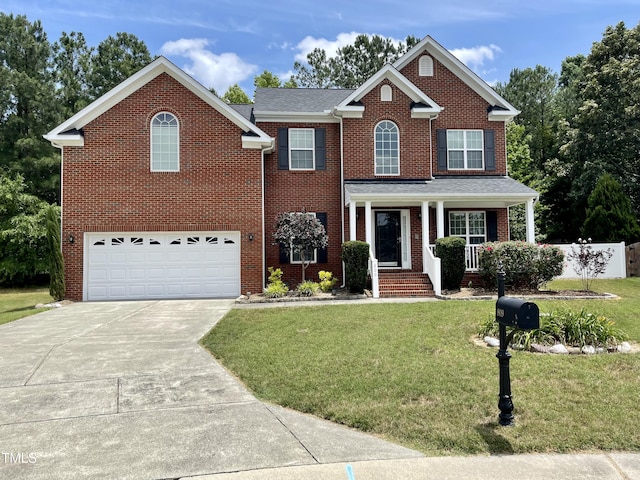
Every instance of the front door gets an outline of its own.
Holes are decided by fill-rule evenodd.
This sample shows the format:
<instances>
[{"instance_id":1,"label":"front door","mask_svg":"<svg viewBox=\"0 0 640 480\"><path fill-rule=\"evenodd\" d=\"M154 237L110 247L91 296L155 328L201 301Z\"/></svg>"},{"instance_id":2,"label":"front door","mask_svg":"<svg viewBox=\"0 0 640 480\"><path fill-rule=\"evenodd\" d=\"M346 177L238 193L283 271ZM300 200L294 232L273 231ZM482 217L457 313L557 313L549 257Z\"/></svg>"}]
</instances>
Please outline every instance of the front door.
<instances>
[{"instance_id":1,"label":"front door","mask_svg":"<svg viewBox=\"0 0 640 480\"><path fill-rule=\"evenodd\" d=\"M375 211L375 222L376 228L375 235L376 257L381 267L397 267L401 266L402 252L402 242L401 211Z\"/></svg>"}]
</instances>

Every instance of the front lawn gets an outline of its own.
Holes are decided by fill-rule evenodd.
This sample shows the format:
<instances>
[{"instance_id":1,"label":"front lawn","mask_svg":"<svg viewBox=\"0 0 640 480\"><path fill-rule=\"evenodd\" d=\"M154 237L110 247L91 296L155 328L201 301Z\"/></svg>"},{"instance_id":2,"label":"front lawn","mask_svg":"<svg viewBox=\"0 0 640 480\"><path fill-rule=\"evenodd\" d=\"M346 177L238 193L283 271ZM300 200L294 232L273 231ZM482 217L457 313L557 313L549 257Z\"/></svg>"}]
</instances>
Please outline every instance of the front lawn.
<instances>
[{"instance_id":1,"label":"front lawn","mask_svg":"<svg viewBox=\"0 0 640 480\"><path fill-rule=\"evenodd\" d=\"M517 426L504 428L497 425L498 373L496 350L477 346L472 342L480 322L495 313L495 301L441 301L421 303L323 306L233 310L201 341L223 364L241 378L259 398L370 432L430 455L496 453L555 452L640 449L640 409L636 408L640 392L640 354L611 354L592 356L553 356L514 351L511 363L512 390ZM615 293L623 298L615 300L538 301L541 313L561 306L609 315L636 343L640 337L640 278L594 282L594 290ZM580 282L552 282L551 289L580 288Z\"/></svg>"},{"instance_id":2,"label":"front lawn","mask_svg":"<svg viewBox=\"0 0 640 480\"><path fill-rule=\"evenodd\" d=\"M21 318L41 312L43 310L37 310L33 307L39 303L49 303L53 301L52 297L50 296L48 287L38 287L36 288L8 289L0 289L0 325Z\"/></svg>"}]
</instances>

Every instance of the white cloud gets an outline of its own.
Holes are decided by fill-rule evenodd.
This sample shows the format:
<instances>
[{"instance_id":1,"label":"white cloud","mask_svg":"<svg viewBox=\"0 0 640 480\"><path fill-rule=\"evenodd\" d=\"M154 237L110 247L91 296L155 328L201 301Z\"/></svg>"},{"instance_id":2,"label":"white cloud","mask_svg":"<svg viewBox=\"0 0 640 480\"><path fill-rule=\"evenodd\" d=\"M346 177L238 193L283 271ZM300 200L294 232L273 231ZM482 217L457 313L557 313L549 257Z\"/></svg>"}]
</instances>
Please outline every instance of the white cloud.
<instances>
[{"instance_id":1,"label":"white cloud","mask_svg":"<svg viewBox=\"0 0 640 480\"><path fill-rule=\"evenodd\" d=\"M462 48L450 50L450 52L466 65L475 70L484 65L485 61L493 61L496 54L503 51L497 45L491 44L488 46L478 46L471 48Z\"/></svg>"},{"instance_id":2,"label":"white cloud","mask_svg":"<svg viewBox=\"0 0 640 480\"><path fill-rule=\"evenodd\" d=\"M305 62L308 54L312 52L316 48L325 50L328 58L336 56L338 49L342 47L353 43L358 35L361 35L356 32L351 32L347 33L339 33L335 40L328 40L324 38L315 38L311 36L305 37L294 49L300 51L295 56L295 60Z\"/></svg>"},{"instance_id":3,"label":"white cloud","mask_svg":"<svg viewBox=\"0 0 640 480\"><path fill-rule=\"evenodd\" d=\"M256 72L258 66L247 63L234 53L226 53L216 54L206 48L209 44L208 39L183 39L167 42L162 46L160 51L162 55L184 57L189 59L190 63L183 67L184 71L191 75L208 88L213 86L219 95L223 95L230 86L245 80Z\"/></svg>"}]
</instances>

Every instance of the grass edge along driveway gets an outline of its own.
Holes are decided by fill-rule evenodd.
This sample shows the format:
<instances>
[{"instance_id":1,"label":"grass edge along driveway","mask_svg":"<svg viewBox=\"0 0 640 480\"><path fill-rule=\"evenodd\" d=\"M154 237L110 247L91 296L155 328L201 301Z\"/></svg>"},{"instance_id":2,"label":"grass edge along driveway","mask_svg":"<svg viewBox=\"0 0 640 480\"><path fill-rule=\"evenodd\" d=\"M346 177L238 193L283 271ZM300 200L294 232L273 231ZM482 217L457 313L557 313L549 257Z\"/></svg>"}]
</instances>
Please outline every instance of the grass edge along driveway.
<instances>
[{"instance_id":1,"label":"grass edge along driveway","mask_svg":"<svg viewBox=\"0 0 640 480\"><path fill-rule=\"evenodd\" d=\"M38 313L42 311L34 308L37 303L49 303L53 301L52 297L50 296L48 287L27 287L29 288L11 289L0 288L0 325L22 318Z\"/></svg>"},{"instance_id":2,"label":"grass edge along driveway","mask_svg":"<svg viewBox=\"0 0 640 480\"><path fill-rule=\"evenodd\" d=\"M512 390L516 419L515 427L501 427L497 424L498 372L496 350L477 346L472 340L481 321L494 314L495 301L445 301L420 303L323 306L232 310L201 342L261 399L344 424L432 455L545 452L632 451L640 450L640 409L636 408L640 390L640 354L609 354L589 356L554 356L512 351L511 368ZM621 295L619 300L537 301L542 312L562 307L605 314L626 330L633 342L640 340L640 278L596 281L593 289ZM579 282L557 281L550 285L551 289L580 288Z\"/></svg>"}]
</instances>

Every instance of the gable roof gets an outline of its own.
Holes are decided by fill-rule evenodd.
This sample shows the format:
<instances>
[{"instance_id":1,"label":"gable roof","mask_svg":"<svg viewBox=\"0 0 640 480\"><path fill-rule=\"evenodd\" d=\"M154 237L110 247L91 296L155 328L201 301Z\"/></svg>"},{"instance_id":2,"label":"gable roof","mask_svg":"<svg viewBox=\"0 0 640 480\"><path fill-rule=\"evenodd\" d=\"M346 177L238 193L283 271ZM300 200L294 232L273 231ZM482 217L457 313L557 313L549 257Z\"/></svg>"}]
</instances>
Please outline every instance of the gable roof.
<instances>
[{"instance_id":1,"label":"gable roof","mask_svg":"<svg viewBox=\"0 0 640 480\"><path fill-rule=\"evenodd\" d=\"M273 145L274 140L263 131L174 64L164 57L158 58L55 128L43 137L56 146L74 145L79 146L83 145L84 140L81 129L86 125L110 109L124 99L160 75L165 73L169 75L202 100L239 127L243 132L243 147L248 148L266 148Z\"/></svg>"},{"instance_id":2,"label":"gable roof","mask_svg":"<svg viewBox=\"0 0 640 480\"><path fill-rule=\"evenodd\" d=\"M399 71L416 58L426 52L435 58L458 77L475 92L483 98L491 106L489 110L489 120L497 120L508 121L520 113L517 109L495 91L482 79L450 52L437 42L430 36L426 36L424 39L396 61L393 65Z\"/></svg>"},{"instance_id":3,"label":"gable roof","mask_svg":"<svg viewBox=\"0 0 640 480\"><path fill-rule=\"evenodd\" d=\"M385 79L389 81L395 85L413 101L412 110L412 115L417 116L416 113L421 113L421 116L437 116L443 109L438 104L411 82L392 65L387 64L372 76L362 85L336 106L335 105L334 112L339 115L356 117L361 116L364 111L364 106L358 104L362 98Z\"/></svg>"}]
</instances>

